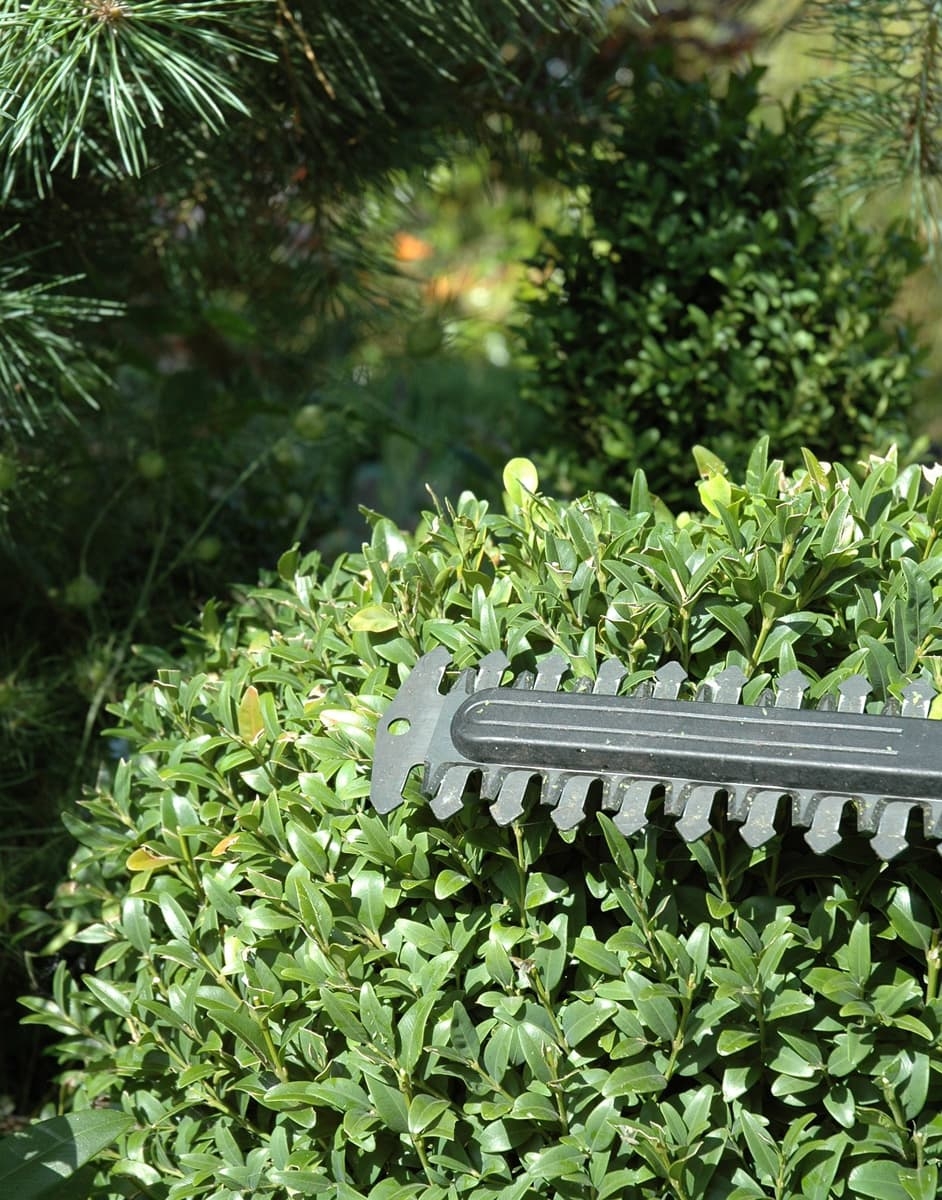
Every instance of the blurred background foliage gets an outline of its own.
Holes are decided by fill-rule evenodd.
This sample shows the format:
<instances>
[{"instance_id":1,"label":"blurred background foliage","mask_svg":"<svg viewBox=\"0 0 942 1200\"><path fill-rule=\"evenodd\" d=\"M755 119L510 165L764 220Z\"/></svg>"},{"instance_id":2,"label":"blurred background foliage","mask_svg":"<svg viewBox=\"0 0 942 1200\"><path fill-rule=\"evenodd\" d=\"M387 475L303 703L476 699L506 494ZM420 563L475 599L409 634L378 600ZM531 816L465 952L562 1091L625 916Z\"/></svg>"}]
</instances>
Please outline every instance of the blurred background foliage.
<instances>
[{"instance_id":1,"label":"blurred background foliage","mask_svg":"<svg viewBox=\"0 0 942 1200\"><path fill-rule=\"evenodd\" d=\"M889 315L902 281L922 260L919 245L896 229L872 235L851 219L817 212L823 157L815 114L792 102L773 127L757 120L762 68L730 74L723 94L714 95L708 81L676 79L670 58L648 52L622 67L624 91L610 100L605 127L567 152L558 172L572 194L572 215L547 233L532 263L520 334L528 356L523 396L546 415L538 442L542 475L565 494L601 487L624 503L630 498L632 470L643 461L659 498L675 511L697 506L697 495L689 470L691 447L705 443L739 479L757 429L768 435L789 470L801 465L806 448L828 460L853 460L894 442L902 455L912 452L909 426L921 356L909 327Z\"/></svg>"},{"instance_id":2,"label":"blurred background foliage","mask_svg":"<svg viewBox=\"0 0 942 1200\"><path fill-rule=\"evenodd\" d=\"M240 581L251 582L294 541L332 554L360 544L363 506L409 523L426 503L426 483L440 494L498 489L501 463L539 443L546 419L537 406L521 404L523 293L546 233L572 217L574 185L559 172L568 147L591 145L639 56L672 53L678 79L723 90L727 77L757 58L770 64L761 88L773 101L816 86L824 107L826 155L818 202L878 224L910 216L927 249L935 242L935 5L741 3L736 0L573 0L333 5L327 0L207 0L200 4L0 0L0 901L0 1021L12 1025L17 991L44 987L50 955L66 952L61 931L42 947L23 937L22 910L41 911L71 846L58 817L122 748L99 739L108 704L175 655L179 628ZM929 355L921 424L936 431L933 399L942 369L942 291L928 268L908 280L896 310L916 317ZM848 130L846 97L857 95L898 106L871 118L898 135L893 170L876 177L862 152L875 143ZM35 1043L7 1038L0 1067L0 1095L23 1111L44 1095ZM895 88L880 82L889 62L869 49L889 35L910 57ZM921 103L913 130L898 115Z\"/></svg>"}]
</instances>

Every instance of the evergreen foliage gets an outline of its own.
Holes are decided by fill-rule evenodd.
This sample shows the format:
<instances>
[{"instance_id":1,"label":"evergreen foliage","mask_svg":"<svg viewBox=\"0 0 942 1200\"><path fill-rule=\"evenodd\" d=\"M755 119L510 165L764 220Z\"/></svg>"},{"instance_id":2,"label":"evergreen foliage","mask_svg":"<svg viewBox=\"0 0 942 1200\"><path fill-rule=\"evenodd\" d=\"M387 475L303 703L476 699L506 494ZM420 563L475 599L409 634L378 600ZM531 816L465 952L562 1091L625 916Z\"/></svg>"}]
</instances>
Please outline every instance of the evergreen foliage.
<instances>
[{"instance_id":1,"label":"evergreen foliage","mask_svg":"<svg viewBox=\"0 0 942 1200\"><path fill-rule=\"evenodd\" d=\"M834 3L811 0L802 6L793 27L814 37L826 67L812 84L822 101L831 140L830 173L851 196L870 196L881 191L903 196L913 222L935 254L942 243L942 12L933 0L845 0Z\"/></svg>"},{"instance_id":2,"label":"evergreen foliage","mask_svg":"<svg viewBox=\"0 0 942 1200\"><path fill-rule=\"evenodd\" d=\"M596 29L600 19L592 0L494 0L432 5L417 0L338 7L315 0L289 5L282 0L209 0L195 5L146 0L4 1L0 5L0 212L16 227L2 246L7 257L32 250L29 267L45 288L62 275L85 274L97 295L136 306L168 295L184 315L219 288L250 284L266 299L288 291L293 321L316 300L343 303L343 284L370 263L359 254L356 204L340 212L341 198L397 169L430 160L446 133L482 135L496 114L535 90L545 97L552 88L542 62L554 39ZM0 377L0 431L10 436L22 428L22 398ZM42 359L26 339L18 350L23 370L43 378ZM49 337L64 336L58 324L83 318L80 303L71 311L48 311Z\"/></svg>"},{"instance_id":3,"label":"evergreen foliage","mask_svg":"<svg viewBox=\"0 0 942 1200\"><path fill-rule=\"evenodd\" d=\"M632 85L606 113L607 121L587 143L574 145L559 174L574 194L575 218L561 229L550 230L533 267L522 334L531 367L525 395L546 414L540 447L547 470L569 491L593 487L627 498L634 467L644 464L653 488L670 505L692 503L687 466L692 446L705 443L735 471L742 471L754 436L764 432L789 465L798 464L802 446L827 459L846 459L908 439L907 424L920 355L905 324L889 315L900 284L920 260L916 244L898 232L873 237L851 223L835 224L816 213L821 157L813 116L792 107L778 129L756 122L761 71L731 77L725 95L714 96L707 81L684 82L643 58L636 61Z\"/></svg>"},{"instance_id":4,"label":"evergreen foliage","mask_svg":"<svg viewBox=\"0 0 942 1200\"><path fill-rule=\"evenodd\" d=\"M478 800L442 824L410 783L404 806L381 819L367 807L375 721L421 652L444 644L460 669L500 647L519 669L559 648L578 677L593 677L602 658L620 656L637 683L668 657L680 659L695 683L734 663L751 675L744 698L754 701L775 675L801 667L819 695L863 669L882 699L920 673L942 684L942 556L937 536L942 490L918 469L875 458L859 478L807 456L805 470L788 479L759 445L740 484L716 475L706 493L710 509L682 525L656 518L643 474L636 474L630 507L593 495L565 505L525 491L521 472L509 472L506 514L468 495L427 515L413 538L378 517L363 551L328 564L293 551L225 617L209 606L185 658L116 705L113 735L125 756L69 825L80 845L57 907L77 942L98 956L94 969L57 968L50 996L28 1000L32 1020L56 1030L66 1098L75 1111L113 1105L135 1123L100 1160L95 1197L111 1200L142 1190L153 1200L318 1195L335 1200L669 1197L713 1199L935 1196L941 1157L938 855L916 847L903 863L879 864L853 834L829 857L814 860L794 829L755 851L720 821L709 839L687 846L662 814L629 843L601 816L562 836L538 804L510 828L498 829Z\"/></svg>"}]
</instances>

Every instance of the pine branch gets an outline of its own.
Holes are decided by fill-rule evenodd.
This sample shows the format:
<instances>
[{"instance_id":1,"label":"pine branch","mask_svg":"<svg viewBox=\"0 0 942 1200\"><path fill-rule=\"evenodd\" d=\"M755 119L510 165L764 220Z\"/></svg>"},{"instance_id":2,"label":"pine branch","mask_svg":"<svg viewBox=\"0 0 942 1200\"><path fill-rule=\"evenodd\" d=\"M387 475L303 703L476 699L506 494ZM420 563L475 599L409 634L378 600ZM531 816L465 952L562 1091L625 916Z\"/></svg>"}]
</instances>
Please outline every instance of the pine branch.
<instances>
[{"instance_id":1,"label":"pine branch","mask_svg":"<svg viewBox=\"0 0 942 1200\"><path fill-rule=\"evenodd\" d=\"M842 191L850 195L869 195L888 188L908 190L910 219L921 231L933 256L942 252L942 7L933 0L814 0L795 24L797 30L827 37L826 47L819 52L839 68L812 85L824 112L823 130L830 130L835 150L833 172Z\"/></svg>"},{"instance_id":2,"label":"pine branch","mask_svg":"<svg viewBox=\"0 0 942 1200\"><path fill-rule=\"evenodd\" d=\"M494 81L508 71L500 52L507 36L566 28L599 29L603 7L597 0L456 0L448 5L419 0L378 1L341 6L330 0L205 0L185 3L162 0L0 0L0 167L5 196L25 174L45 194L60 166L76 175L84 163L107 175L140 175L152 160L151 143L173 128L199 128L208 139L238 115L284 131L285 113L293 114L294 128L326 144L335 160L348 138L367 140L355 127L369 122L393 125L407 114L435 108L441 118L444 87L464 82L470 68Z\"/></svg>"},{"instance_id":3,"label":"pine branch","mask_svg":"<svg viewBox=\"0 0 942 1200\"><path fill-rule=\"evenodd\" d=\"M0 156L4 161L4 195L10 194L18 171L27 171L41 192L47 191L56 168L66 162L75 176L85 157L107 173L140 174L147 162L147 131L172 119L220 130L229 110L247 115L247 107L230 83L230 56L246 53L265 53L220 29L238 16L248 19L259 7L257 0L211 0L195 4L165 3L161 0L0 0L0 88L6 122L0 134Z\"/></svg>"},{"instance_id":4,"label":"pine branch","mask_svg":"<svg viewBox=\"0 0 942 1200\"><path fill-rule=\"evenodd\" d=\"M30 436L44 424L50 410L69 411L63 396L67 387L92 407L97 407L90 387L106 384L106 376L88 360L87 351L78 332L78 326L98 322L121 313L121 305L74 295L71 288L81 277L61 278L29 283L30 263L17 261L0 265L0 430L8 435L18 430Z\"/></svg>"}]
</instances>

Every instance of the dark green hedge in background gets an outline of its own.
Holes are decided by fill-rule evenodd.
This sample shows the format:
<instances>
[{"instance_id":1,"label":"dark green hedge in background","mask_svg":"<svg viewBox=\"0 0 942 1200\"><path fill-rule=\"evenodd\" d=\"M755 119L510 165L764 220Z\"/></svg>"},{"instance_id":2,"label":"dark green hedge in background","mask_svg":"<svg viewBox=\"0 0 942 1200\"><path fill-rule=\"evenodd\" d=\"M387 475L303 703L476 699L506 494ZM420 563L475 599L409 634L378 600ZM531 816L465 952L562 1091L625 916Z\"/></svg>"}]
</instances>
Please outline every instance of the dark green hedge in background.
<instances>
[{"instance_id":1,"label":"dark green hedge in background","mask_svg":"<svg viewBox=\"0 0 942 1200\"><path fill-rule=\"evenodd\" d=\"M535 805L520 823L500 830L472 798L454 820L439 825L412 781L403 807L381 819L367 805L375 721L422 651L444 644L461 668L500 647L519 669L558 647L581 678L617 654L638 681L670 657L682 661L694 683L734 662L749 671L746 700L755 700L774 675L800 666L822 694L851 672L868 673L877 703L920 673L942 685L942 555L937 539L942 483L876 458L859 477L808 456L803 471L786 478L758 447L739 486L716 474L702 489L709 511L681 525L655 517L642 474L625 508L599 496L564 505L527 492L528 463L509 470L506 515L468 496L427 516L413 538L379 518L362 553L328 564L286 553L276 578L246 593L225 619L209 607L181 666L130 692L115 713L114 748L127 756L71 824L79 844L59 912L98 964L77 978L60 965L50 997L29 999L32 1020L57 1030L65 1096L75 1111L111 1103L136 1124L103 1160L95 1196L188 1200L315 1196L332 1200L715 1199L861 1197L934 1200L942 1151L938 854L924 845L888 866L851 829L832 857L815 859L793 829L753 853L719 813L711 836L688 847L663 815L628 843L603 816L564 837Z\"/></svg>"},{"instance_id":2,"label":"dark green hedge in background","mask_svg":"<svg viewBox=\"0 0 942 1200\"><path fill-rule=\"evenodd\" d=\"M589 141L573 143L558 175L574 192L570 222L547 232L524 298L528 317L521 334L532 368L526 394L546 416L541 450L544 473L570 492L595 487L627 500L633 470L642 463L663 501L682 508L695 502L688 469L690 447L703 442L740 474L755 435L766 432L790 469L800 465L803 446L825 459L845 460L909 440L908 424L920 359L911 328L891 309L904 279L919 263L918 246L897 231L876 235L855 224L821 216L823 151L814 116L793 106L772 125L761 123L761 69L730 77L725 96L712 95L710 83L681 81L642 57L624 88Z\"/></svg>"}]
</instances>

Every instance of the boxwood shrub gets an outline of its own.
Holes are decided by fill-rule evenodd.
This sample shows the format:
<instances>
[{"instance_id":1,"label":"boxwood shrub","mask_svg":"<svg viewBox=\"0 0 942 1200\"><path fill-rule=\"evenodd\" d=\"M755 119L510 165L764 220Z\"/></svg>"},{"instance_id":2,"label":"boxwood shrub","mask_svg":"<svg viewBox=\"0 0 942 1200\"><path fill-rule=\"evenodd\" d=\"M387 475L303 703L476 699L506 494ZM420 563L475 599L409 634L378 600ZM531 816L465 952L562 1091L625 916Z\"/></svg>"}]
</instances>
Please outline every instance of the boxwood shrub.
<instances>
[{"instance_id":1,"label":"boxwood shrub","mask_svg":"<svg viewBox=\"0 0 942 1200\"><path fill-rule=\"evenodd\" d=\"M548 479L572 492L595 487L627 501L634 467L643 465L662 499L672 507L696 503L687 466L692 445L704 442L740 475L757 432L767 433L790 469L800 465L803 446L825 459L850 459L906 439L920 359L911 328L892 309L902 282L919 261L918 247L898 230L876 235L850 219L839 221L821 211L824 173L814 114L792 106L774 125L762 122L761 69L730 77L725 95L716 95L707 81L678 81L664 63L640 59L629 84L609 102L592 138L575 142L557 174L574 196L569 218L546 232L524 298L523 344L531 366L525 395L546 418L539 462Z\"/></svg>"},{"instance_id":2,"label":"boxwood shrub","mask_svg":"<svg viewBox=\"0 0 942 1200\"><path fill-rule=\"evenodd\" d=\"M789 478L760 444L738 484L718 473L703 486L704 510L679 523L657 517L640 472L626 507L600 495L562 504L527 490L528 464L508 469L504 512L467 495L431 510L412 537L377 516L362 552L327 563L288 551L274 577L244 592L226 615L208 605L183 658L125 696L111 738L124 757L70 824L79 845L57 901L58 918L90 959L57 966L49 995L27 998L28 1018L57 1030L65 1108L120 1108L135 1124L100 1161L95 1196L188 1200L315 1196L336 1200L711 1199L862 1197L934 1199L942 1150L942 1002L938 997L942 908L937 851L919 841L899 861L879 862L851 823L831 857L810 856L798 830L787 828L753 852L717 806L712 834L688 846L658 811L644 832L627 841L601 813L561 835L534 801L518 824L498 829L472 796L454 819L439 824L412 779L404 806L381 818L368 805L375 720L423 651L445 645L459 668L500 647L519 669L561 649L578 680L618 655L638 681L669 658L682 662L693 685L732 663L749 673L745 699L754 701L776 675L800 666L820 697L851 672L867 672L877 707L917 674L942 684L942 481L877 458L857 473L813 459Z\"/></svg>"}]
</instances>

